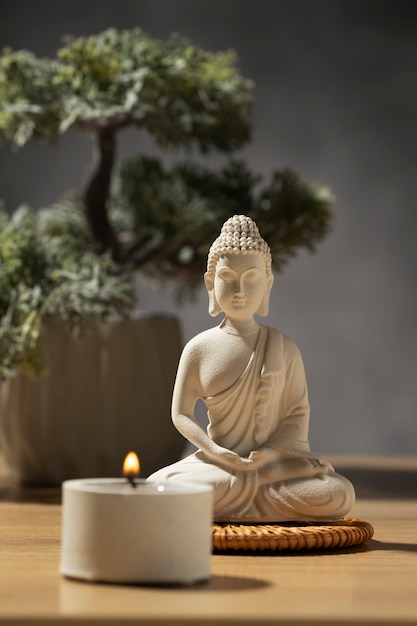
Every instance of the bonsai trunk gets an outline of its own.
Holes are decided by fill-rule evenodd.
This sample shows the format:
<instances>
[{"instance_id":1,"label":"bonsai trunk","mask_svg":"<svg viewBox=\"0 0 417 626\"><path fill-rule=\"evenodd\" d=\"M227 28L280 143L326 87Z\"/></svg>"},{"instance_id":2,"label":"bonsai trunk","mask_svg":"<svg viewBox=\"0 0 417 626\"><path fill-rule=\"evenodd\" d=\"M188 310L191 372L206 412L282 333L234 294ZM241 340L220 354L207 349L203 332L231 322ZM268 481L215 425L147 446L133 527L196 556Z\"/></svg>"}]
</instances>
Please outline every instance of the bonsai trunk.
<instances>
[{"instance_id":1,"label":"bonsai trunk","mask_svg":"<svg viewBox=\"0 0 417 626\"><path fill-rule=\"evenodd\" d=\"M113 128L106 127L96 130L93 157L93 171L84 195L85 208L88 223L93 237L99 247L99 254L110 250L114 261L122 262L122 255L118 239L108 218L107 207L112 173L115 157L115 132Z\"/></svg>"}]
</instances>

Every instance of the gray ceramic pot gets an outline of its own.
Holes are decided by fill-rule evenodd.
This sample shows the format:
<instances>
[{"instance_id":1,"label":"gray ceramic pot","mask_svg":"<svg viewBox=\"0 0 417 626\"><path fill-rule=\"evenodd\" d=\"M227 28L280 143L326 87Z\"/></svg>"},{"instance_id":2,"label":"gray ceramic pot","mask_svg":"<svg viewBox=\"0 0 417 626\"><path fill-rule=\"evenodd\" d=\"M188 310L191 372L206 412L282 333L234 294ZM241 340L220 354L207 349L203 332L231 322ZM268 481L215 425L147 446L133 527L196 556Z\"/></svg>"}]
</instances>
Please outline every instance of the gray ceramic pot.
<instances>
[{"instance_id":1,"label":"gray ceramic pot","mask_svg":"<svg viewBox=\"0 0 417 626\"><path fill-rule=\"evenodd\" d=\"M42 327L43 343L49 368L46 374L35 380L19 375L3 383L0 390L0 447L13 474L24 483L57 484L68 478L89 477L120 476L124 457L131 449L137 453L141 462L141 477L145 477L157 469L178 459L184 450L185 442L172 425L170 414L171 396L181 348L181 336L178 320L174 316L153 315L137 313L133 318L91 323L84 337L76 337L67 332L59 320L49 319Z\"/></svg>"}]
</instances>

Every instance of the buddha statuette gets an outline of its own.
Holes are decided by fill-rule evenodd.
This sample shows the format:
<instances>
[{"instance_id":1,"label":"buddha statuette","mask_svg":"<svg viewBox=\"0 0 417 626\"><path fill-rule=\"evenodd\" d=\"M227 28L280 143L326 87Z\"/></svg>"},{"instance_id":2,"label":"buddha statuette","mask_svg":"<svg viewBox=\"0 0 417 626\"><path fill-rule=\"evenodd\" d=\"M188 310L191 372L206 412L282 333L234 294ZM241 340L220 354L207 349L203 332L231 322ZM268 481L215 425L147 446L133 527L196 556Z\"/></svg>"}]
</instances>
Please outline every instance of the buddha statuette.
<instances>
[{"instance_id":1,"label":"buddha statuette","mask_svg":"<svg viewBox=\"0 0 417 626\"><path fill-rule=\"evenodd\" d=\"M224 315L220 324L197 335L185 346L179 364L172 400L172 420L179 432L196 447L197 451L183 459L154 473L149 480L209 483L214 487L214 521L221 522L266 523L286 521L319 521L339 519L350 511L355 501L354 488L348 480L335 472L330 463L311 452L308 439L310 409L303 361L298 348L293 341L278 330L259 323L254 316L267 316L273 279L270 248L262 238L256 225L248 216L236 215L226 221L209 251L205 283L209 297L209 312L211 316ZM206 431L195 418L194 411L197 400L202 400L207 408L208 426Z\"/></svg>"}]
</instances>

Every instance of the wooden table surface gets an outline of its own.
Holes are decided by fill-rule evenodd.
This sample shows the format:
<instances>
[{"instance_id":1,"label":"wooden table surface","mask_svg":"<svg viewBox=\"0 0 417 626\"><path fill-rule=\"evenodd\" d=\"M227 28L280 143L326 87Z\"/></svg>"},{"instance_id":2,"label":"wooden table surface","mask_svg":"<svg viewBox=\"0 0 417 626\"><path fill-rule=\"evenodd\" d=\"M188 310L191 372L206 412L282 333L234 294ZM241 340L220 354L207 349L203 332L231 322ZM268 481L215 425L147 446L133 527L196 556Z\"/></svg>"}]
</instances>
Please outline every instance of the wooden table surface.
<instances>
[{"instance_id":1,"label":"wooden table surface","mask_svg":"<svg viewBox=\"0 0 417 626\"><path fill-rule=\"evenodd\" d=\"M21 488L0 471L0 624L19 626L26 624L47 626L53 624L97 626L97 625L204 626L324 625L375 624L399 626L417 624L417 459L346 459L333 459L338 470L355 479L359 498L351 515L371 522L375 530L374 538L365 545L338 551L315 551L269 555L212 555L212 578L206 583L184 588L105 585L68 580L59 574L61 505L59 489Z\"/></svg>"}]
</instances>

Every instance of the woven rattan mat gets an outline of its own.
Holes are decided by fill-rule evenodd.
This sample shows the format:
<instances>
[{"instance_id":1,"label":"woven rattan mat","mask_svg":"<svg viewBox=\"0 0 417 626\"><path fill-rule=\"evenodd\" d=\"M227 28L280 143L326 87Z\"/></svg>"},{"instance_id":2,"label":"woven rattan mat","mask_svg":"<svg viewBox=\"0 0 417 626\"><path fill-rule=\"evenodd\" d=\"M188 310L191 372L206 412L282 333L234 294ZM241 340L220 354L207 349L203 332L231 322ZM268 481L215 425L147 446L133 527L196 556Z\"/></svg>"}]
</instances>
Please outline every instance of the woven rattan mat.
<instances>
[{"instance_id":1,"label":"woven rattan mat","mask_svg":"<svg viewBox=\"0 0 417 626\"><path fill-rule=\"evenodd\" d=\"M241 524L213 524L212 531L213 549L218 552L235 551L268 551L324 549L342 548L365 543L373 536L374 530L370 523L354 518L343 518L334 522L302 523L262 524L257 525Z\"/></svg>"}]
</instances>

